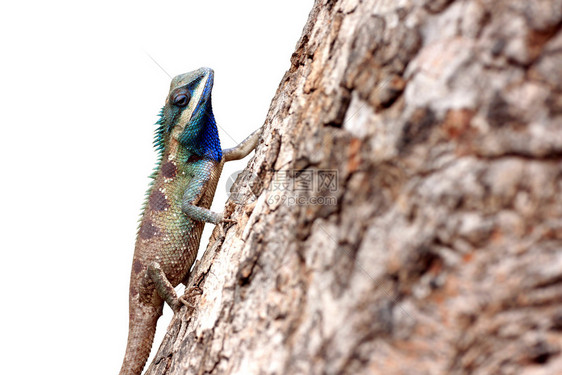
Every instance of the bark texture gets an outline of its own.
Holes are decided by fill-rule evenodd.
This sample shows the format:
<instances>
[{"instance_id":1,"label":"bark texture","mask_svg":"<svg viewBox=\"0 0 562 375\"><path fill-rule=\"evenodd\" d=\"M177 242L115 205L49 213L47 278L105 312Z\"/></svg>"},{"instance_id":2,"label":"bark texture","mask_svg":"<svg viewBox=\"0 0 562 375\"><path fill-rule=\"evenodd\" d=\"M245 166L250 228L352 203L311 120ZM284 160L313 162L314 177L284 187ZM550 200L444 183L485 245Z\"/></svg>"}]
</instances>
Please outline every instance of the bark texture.
<instances>
[{"instance_id":1,"label":"bark texture","mask_svg":"<svg viewBox=\"0 0 562 375\"><path fill-rule=\"evenodd\" d=\"M191 294L194 306L176 316L147 374L562 374L562 0L362 0L317 0L274 99L265 123L265 135L226 208L238 222L225 228L225 237L216 230L203 258L191 275L190 284L200 286L202 295Z\"/></svg>"}]
</instances>

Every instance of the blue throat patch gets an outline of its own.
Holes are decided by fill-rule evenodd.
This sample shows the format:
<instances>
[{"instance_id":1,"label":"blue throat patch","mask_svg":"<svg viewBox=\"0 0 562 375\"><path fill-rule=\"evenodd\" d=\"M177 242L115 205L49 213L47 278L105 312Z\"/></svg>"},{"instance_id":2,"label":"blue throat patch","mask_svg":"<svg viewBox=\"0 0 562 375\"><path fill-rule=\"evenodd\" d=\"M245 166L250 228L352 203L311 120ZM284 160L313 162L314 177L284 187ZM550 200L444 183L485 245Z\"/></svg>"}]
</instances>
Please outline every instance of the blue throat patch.
<instances>
[{"instance_id":1,"label":"blue throat patch","mask_svg":"<svg viewBox=\"0 0 562 375\"><path fill-rule=\"evenodd\" d=\"M217 127L210 100L203 104L199 103L192 116L190 129L185 129L179 140L182 145L197 155L203 157L209 158L219 162L222 157L222 151Z\"/></svg>"},{"instance_id":2,"label":"blue throat patch","mask_svg":"<svg viewBox=\"0 0 562 375\"><path fill-rule=\"evenodd\" d=\"M193 153L201 157L209 158L218 162L222 159L222 151L216 123L210 102L208 101L202 105L198 105L193 114L190 123L192 125L185 129L181 135L179 141L184 147ZM161 158L164 151L166 134L171 131L171 119L167 120L164 114L164 108L162 108L159 114L160 118L156 123L157 127L154 136L153 144L158 153Z\"/></svg>"}]
</instances>

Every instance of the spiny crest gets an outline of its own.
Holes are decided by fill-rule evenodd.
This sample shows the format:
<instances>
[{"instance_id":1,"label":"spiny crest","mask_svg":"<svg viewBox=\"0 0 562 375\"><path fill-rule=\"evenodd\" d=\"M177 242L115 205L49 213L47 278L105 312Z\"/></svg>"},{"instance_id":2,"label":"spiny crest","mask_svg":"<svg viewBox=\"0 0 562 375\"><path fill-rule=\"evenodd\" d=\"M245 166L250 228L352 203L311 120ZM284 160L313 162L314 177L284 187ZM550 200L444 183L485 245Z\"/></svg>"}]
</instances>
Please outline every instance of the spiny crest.
<instances>
[{"instance_id":1,"label":"spiny crest","mask_svg":"<svg viewBox=\"0 0 562 375\"><path fill-rule=\"evenodd\" d=\"M164 135L167 129L166 128L165 121L164 108L163 106L158 115L159 118L155 124L158 125L154 135L153 145L158 152L161 157L165 146L164 141Z\"/></svg>"},{"instance_id":2,"label":"spiny crest","mask_svg":"<svg viewBox=\"0 0 562 375\"><path fill-rule=\"evenodd\" d=\"M168 130L168 125L166 125L164 110L163 106L158 115L159 117L155 124L158 126L156 130L154 135L153 144L158 154L157 163L155 167L153 172L150 177L153 179L155 178L158 172L158 169L161 163L163 156L165 145L165 135Z\"/></svg>"},{"instance_id":3,"label":"spiny crest","mask_svg":"<svg viewBox=\"0 0 562 375\"><path fill-rule=\"evenodd\" d=\"M153 144L158 154L157 163L149 177L150 179L149 186L145 194L145 198L141 210L141 215L139 219L139 227L137 231L140 229L140 223L142 220L142 216L145 210L148 203L148 199L157 176L158 172L163 156L165 145L164 136L167 130L167 127L165 123L164 107L163 106L158 114L159 118L156 122L157 128L154 135Z\"/></svg>"}]
</instances>

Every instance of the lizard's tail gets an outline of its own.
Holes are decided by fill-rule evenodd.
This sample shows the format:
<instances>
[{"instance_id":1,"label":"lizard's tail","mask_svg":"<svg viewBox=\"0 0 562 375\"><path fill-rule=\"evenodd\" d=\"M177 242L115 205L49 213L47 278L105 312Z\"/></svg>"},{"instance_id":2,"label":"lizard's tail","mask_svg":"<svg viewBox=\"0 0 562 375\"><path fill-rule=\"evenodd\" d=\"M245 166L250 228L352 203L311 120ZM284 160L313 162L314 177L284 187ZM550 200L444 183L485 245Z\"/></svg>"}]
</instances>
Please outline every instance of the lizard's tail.
<instances>
[{"instance_id":1,"label":"lizard's tail","mask_svg":"<svg viewBox=\"0 0 562 375\"><path fill-rule=\"evenodd\" d=\"M156 328L157 319L162 315L162 306L155 308L152 306L144 306L147 308L137 308L130 311L129 328L128 338L126 351L122 366L119 375L140 375L150 354Z\"/></svg>"}]
</instances>

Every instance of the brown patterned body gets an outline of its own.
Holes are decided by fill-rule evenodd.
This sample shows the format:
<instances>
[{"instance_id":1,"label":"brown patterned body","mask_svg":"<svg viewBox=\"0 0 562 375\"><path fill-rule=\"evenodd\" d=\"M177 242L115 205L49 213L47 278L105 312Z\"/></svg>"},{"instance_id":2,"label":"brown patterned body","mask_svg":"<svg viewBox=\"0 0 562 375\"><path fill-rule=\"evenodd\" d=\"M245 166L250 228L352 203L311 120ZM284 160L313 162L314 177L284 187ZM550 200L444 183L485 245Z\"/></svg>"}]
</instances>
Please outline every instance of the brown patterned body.
<instances>
[{"instance_id":1,"label":"brown patterned body","mask_svg":"<svg viewBox=\"0 0 562 375\"><path fill-rule=\"evenodd\" d=\"M148 276L147 267L154 262L159 264L170 283L175 287L186 278L196 258L203 229L205 222L190 219L182 212L181 205L183 194L197 171L194 167L178 166L175 161L175 157L169 154L164 154L163 162L149 195L137 237L131 273L129 300L129 334L126 355L120 375L135 375L140 374L150 353L158 318L162 315L164 301L158 293L154 281ZM205 208L210 208L224 163L224 159L220 162L206 161L211 168L211 176L202 189L200 195L192 204Z\"/></svg>"}]
</instances>

